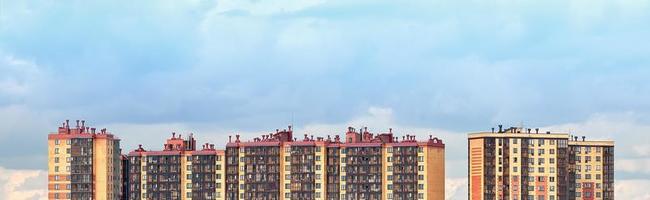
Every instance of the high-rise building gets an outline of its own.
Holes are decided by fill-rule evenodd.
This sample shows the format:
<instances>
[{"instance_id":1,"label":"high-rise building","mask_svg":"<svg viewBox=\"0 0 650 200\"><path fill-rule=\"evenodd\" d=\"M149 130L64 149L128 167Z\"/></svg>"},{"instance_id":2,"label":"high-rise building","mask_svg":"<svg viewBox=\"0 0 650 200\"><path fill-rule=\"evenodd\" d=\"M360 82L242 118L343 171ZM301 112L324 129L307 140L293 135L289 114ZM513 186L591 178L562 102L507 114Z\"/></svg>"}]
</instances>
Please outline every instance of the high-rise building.
<instances>
[{"instance_id":1,"label":"high-rise building","mask_svg":"<svg viewBox=\"0 0 650 200\"><path fill-rule=\"evenodd\" d=\"M96 133L96 129L85 126L85 121L76 120L76 126L71 128L67 119L56 132L48 134L48 199L81 199L114 200L120 198L121 189L120 146L120 140L116 137L103 129Z\"/></svg>"},{"instance_id":2,"label":"high-rise building","mask_svg":"<svg viewBox=\"0 0 650 200\"><path fill-rule=\"evenodd\" d=\"M613 141L583 141L578 141L566 133L539 132L539 128L534 130L517 127L512 127L504 130L500 124L498 131L493 128L491 132L470 133L468 137L468 198L472 200L490 200L494 199L519 200L552 200L575 199L613 199ZM589 153L580 153L589 148Z\"/></svg>"},{"instance_id":3,"label":"high-rise building","mask_svg":"<svg viewBox=\"0 0 650 200\"><path fill-rule=\"evenodd\" d=\"M213 145L205 145L203 150L197 151L190 145L194 143L194 138L181 139L174 136L168 140L163 151L147 151L141 148L129 153L129 199L215 199L242 200L247 199L282 200L287 199L358 200L356 199L383 200L423 199L444 200L444 145L441 139L431 137L424 141L416 141L415 136L405 135L400 142L391 132L375 135L364 129L358 131L349 127L344 141L338 136L316 137L306 135L301 139L293 138L293 130L290 128L276 131L248 141L242 141L239 135L229 138L225 151L214 150Z\"/></svg>"},{"instance_id":4,"label":"high-rise building","mask_svg":"<svg viewBox=\"0 0 650 200\"><path fill-rule=\"evenodd\" d=\"M614 141L586 141L583 135L582 141L575 137L569 141L569 146L571 155L569 161L570 164L569 173L570 180L574 182L569 183L569 191L574 195L568 199L584 200L603 199L614 199Z\"/></svg>"},{"instance_id":5,"label":"high-rise building","mask_svg":"<svg viewBox=\"0 0 650 200\"><path fill-rule=\"evenodd\" d=\"M185 140L179 135L172 133L172 137L168 139L164 145L162 150L154 151L147 151L141 146L128 154L128 176L127 180L128 184L125 189L126 195L124 199L223 199L225 183L224 171L225 167L224 156L224 151L215 149L213 144L204 144L200 150L196 150L196 142L191 133Z\"/></svg>"}]
</instances>

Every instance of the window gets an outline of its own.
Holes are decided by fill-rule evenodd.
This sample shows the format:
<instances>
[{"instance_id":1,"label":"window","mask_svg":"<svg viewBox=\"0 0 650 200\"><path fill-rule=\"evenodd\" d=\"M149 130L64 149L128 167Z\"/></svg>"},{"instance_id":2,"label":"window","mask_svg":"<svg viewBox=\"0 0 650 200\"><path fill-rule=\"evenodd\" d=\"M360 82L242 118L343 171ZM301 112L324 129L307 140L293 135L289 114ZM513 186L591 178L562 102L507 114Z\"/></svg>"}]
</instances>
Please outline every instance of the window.
<instances>
[{"instance_id":1,"label":"window","mask_svg":"<svg viewBox=\"0 0 650 200\"><path fill-rule=\"evenodd\" d=\"M55 148L55 154L59 154L59 148Z\"/></svg>"},{"instance_id":2,"label":"window","mask_svg":"<svg viewBox=\"0 0 650 200\"><path fill-rule=\"evenodd\" d=\"M54 161L55 163L59 163L59 157L55 157Z\"/></svg>"},{"instance_id":3,"label":"window","mask_svg":"<svg viewBox=\"0 0 650 200\"><path fill-rule=\"evenodd\" d=\"M393 190L393 185L392 184L388 184L387 187L388 190Z\"/></svg>"},{"instance_id":4,"label":"window","mask_svg":"<svg viewBox=\"0 0 650 200\"><path fill-rule=\"evenodd\" d=\"M518 149L517 148L513 148L513 153L518 153Z\"/></svg>"},{"instance_id":5,"label":"window","mask_svg":"<svg viewBox=\"0 0 650 200\"><path fill-rule=\"evenodd\" d=\"M392 162L392 157L388 156L390 157L387 157L387 162Z\"/></svg>"},{"instance_id":6,"label":"window","mask_svg":"<svg viewBox=\"0 0 650 200\"><path fill-rule=\"evenodd\" d=\"M513 144L517 144L518 143L518 139L516 138L514 138L513 140L512 138Z\"/></svg>"},{"instance_id":7,"label":"window","mask_svg":"<svg viewBox=\"0 0 650 200\"><path fill-rule=\"evenodd\" d=\"M55 139L55 145L59 145L60 143L61 142L57 139Z\"/></svg>"},{"instance_id":8,"label":"window","mask_svg":"<svg viewBox=\"0 0 650 200\"><path fill-rule=\"evenodd\" d=\"M514 166L516 167L513 167L513 172L518 172L518 167Z\"/></svg>"},{"instance_id":9,"label":"window","mask_svg":"<svg viewBox=\"0 0 650 200\"><path fill-rule=\"evenodd\" d=\"M419 156L418 158L419 162L424 162L423 156Z\"/></svg>"}]
</instances>

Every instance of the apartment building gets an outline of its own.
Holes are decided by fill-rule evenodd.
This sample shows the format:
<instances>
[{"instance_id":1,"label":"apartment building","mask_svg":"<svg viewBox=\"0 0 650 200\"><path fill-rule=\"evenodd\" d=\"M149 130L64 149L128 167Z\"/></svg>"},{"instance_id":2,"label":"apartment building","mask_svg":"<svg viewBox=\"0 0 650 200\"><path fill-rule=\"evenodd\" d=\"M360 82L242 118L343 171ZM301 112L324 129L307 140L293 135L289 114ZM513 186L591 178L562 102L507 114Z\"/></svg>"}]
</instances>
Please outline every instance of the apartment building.
<instances>
[{"instance_id":1,"label":"apartment building","mask_svg":"<svg viewBox=\"0 0 650 200\"><path fill-rule=\"evenodd\" d=\"M504 129L500 124L498 130L493 129L489 132L469 133L468 138L468 198L474 200L482 199L533 200L590 199L613 199L613 141L583 141L578 141L567 133L540 132L539 129L526 129L519 127L512 127ZM585 149L590 149L589 153L583 153ZM587 174L586 168L590 169ZM587 157L591 160L586 161ZM589 179L584 178L588 175ZM599 152L595 152L597 148Z\"/></svg>"},{"instance_id":2,"label":"apartment building","mask_svg":"<svg viewBox=\"0 0 650 200\"><path fill-rule=\"evenodd\" d=\"M58 132L48 134L48 199L81 199L114 200L120 198L121 190L121 159L120 140L104 128L97 132L95 128L87 127L84 120L76 120L76 126L71 128L68 119L58 128Z\"/></svg>"},{"instance_id":3,"label":"apartment building","mask_svg":"<svg viewBox=\"0 0 650 200\"><path fill-rule=\"evenodd\" d=\"M365 199L374 200L390 200L421 199L440 200L444 199L444 144L441 139L431 137L427 140L419 141L412 135L403 136L401 141L391 132L374 135L366 129L358 130L349 127L344 139L338 136L316 137L304 134L301 140L294 137L292 127L245 141L242 141L239 135L230 136L224 150L216 150L212 144L205 144L201 150L195 149L196 142L192 135L184 138L173 133L163 146L163 150L153 151L146 150L141 146L129 153L123 161L128 175L125 178L124 199L184 199L273 200L296 199L349 200Z\"/></svg>"},{"instance_id":4,"label":"apartment building","mask_svg":"<svg viewBox=\"0 0 650 200\"><path fill-rule=\"evenodd\" d=\"M125 181L127 184L124 189L125 193L125 199L224 199L225 175L225 156L223 150L216 150L213 144L203 144L201 149L196 149L196 141L191 133L186 139L172 132L172 137L168 139L164 145L162 150L148 151L144 149L141 145L136 149L128 154L126 164L128 176Z\"/></svg>"},{"instance_id":5,"label":"apartment building","mask_svg":"<svg viewBox=\"0 0 650 200\"><path fill-rule=\"evenodd\" d=\"M570 155L569 163L570 161L569 175L571 183L569 183L569 191L573 194L569 199L583 200L606 199L614 199L614 141L586 141L584 135L580 141L576 135L573 140L569 141Z\"/></svg>"},{"instance_id":6,"label":"apartment building","mask_svg":"<svg viewBox=\"0 0 650 200\"><path fill-rule=\"evenodd\" d=\"M344 142L339 136L315 137L306 135L301 139L293 138L293 129L289 128L243 142L237 134L234 141L231 136L226 146L226 178L225 199L314 199L333 200L344 199L348 200L367 199L383 200L388 199L444 199L444 143L440 139L431 137L424 141L416 141L415 136L405 135L400 142L391 132L374 135L365 128L358 131L350 127L346 133Z\"/></svg>"}]
</instances>

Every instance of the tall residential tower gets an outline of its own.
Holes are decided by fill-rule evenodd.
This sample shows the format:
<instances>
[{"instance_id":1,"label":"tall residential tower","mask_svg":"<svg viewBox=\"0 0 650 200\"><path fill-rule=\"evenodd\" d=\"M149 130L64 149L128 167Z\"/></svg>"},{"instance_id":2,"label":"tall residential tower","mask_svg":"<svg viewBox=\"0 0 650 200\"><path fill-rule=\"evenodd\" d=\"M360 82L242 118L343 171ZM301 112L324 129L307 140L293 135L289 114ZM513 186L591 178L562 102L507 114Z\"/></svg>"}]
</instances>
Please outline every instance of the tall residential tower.
<instances>
[{"instance_id":1,"label":"tall residential tower","mask_svg":"<svg viewBox=\"0 0 650 200\"><path fill-rule=\"evenodd\" d=\"M468 137L468 199L473 200L535 200L594 199L613 199L613 156L614 141L585 141L584 136L580 142L566 133L539 132L539 129L532 130L519 127L512 127L504 130L500 125L498 130L493 129L489 132L470 133Z\"/></svg>"},{"instance_id":2,"label":"tall residential tower","mask_svg":"<svg viewBox=\"0 0 650 200\"><path fill-rule=\"evenodd\" d=\"M95 128L85 127L85 121L76 120L76 126L71 128L67 119L56 132L48 135L48 199L75 199L84 200L88 199L105 200L116 200L120 198L121 191L120 144L120 140L102 128L98 133Z\"/></svg>"}]
</instances>

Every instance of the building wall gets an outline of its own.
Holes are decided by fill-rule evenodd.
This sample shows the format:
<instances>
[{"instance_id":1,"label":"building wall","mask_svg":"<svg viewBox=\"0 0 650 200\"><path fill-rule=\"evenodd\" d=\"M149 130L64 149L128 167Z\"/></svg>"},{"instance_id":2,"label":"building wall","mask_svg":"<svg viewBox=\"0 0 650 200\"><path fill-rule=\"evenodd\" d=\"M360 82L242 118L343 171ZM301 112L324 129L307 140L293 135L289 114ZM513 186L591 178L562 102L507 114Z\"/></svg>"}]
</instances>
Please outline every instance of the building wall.
<instances>
[{"instance_id":1,"label":"building wall","mask_svg":"<svg viewBox=\"0 0 650 200\"><path fill-rule=\"evenodd\" d=\"M48 199L57 199L57 194L59 198L69 198L70 190L67 186L71 184L69 177L70 177L70 171L65 170L70 167L70 163L66 161L70 158L70 154L66 153L66 149L70 149L69 139L48 139ZM58 149L58 153L56 153L56 149ZM58 159L58 163L54 161ZM59 171L55 171L56 168Z\"/></svg>"},{"instance_id":2,"label":"building wall","mask_svg":"<svg viewBox=\"0 0 650 200\"><path fill-rule=\"evenodd\" d=\"M612 179L606 179L605 160L613 160L613 153L609 159L605 159L604 150L596 151L595 144L603 144L602 142L586 141L582 142L570 141L568 134L558 133L532 133L529 128L526 134L522 128L512 128L502 132L482 133L470 134L468 140L468 195L470 200L483 199L543 199L548 200L571 199L604 199L606 185L603 180L613 180L613 165L609 164L610 171L608 176ZM613 148L613 141L606 141L604 142ZM585 157L589 157L590 161L585 164ZM591 148L590 152L585 152L585 148ZM613 200L613 188L610 193Z\"/></svg>"},{"instance_id":3,"label":"building wall","mask_svg":"<svg viewBox=\"0 0 650 200\"><path fill-rule=\"evenodd\" d=\"M613 160L613 155L608 155L606 150L611 150L615 147L612 142L589 141L572 141L569 143L571 150L571 156L576 160L572 169L576 176L575 185L572 185L575 191L572 195L575 199L586 200L590 200L613 199L613 188L609 193L609 198L607 192L609 183L607 173L607 159ZM613 165L609 166L613 168Z\"/></svg>"},{"instance_id":4,"label":"building wall","mask_svg":"<svg viewBox=\"0 0 650 200\"><path fill-rule=\"evenodd\" d=\"M425 155L426 161L424 164L426 170L424 176L425 182L418 184L424 184L424 191L421 192L425 194L425 199L430 200L445 200L445 153L444 148L438 147L425 147Z\"/></svg>"},{"instance_id":5,"label":"building wall","mask_svg":"<svg viewBox=\"0 0 650 200\"><path fill-rule=\"evenodd\" d=\"M477 139L470 139L469 142L469 161L468 159L469 165L468 169L469 171L469 188L468 186L469 198L472 200L482 200L484 188L483 187L483 179L484 169L483 165L484 161L483 157L484 153L484 138L479 138Z\"/></svg>"}]
</instances>

